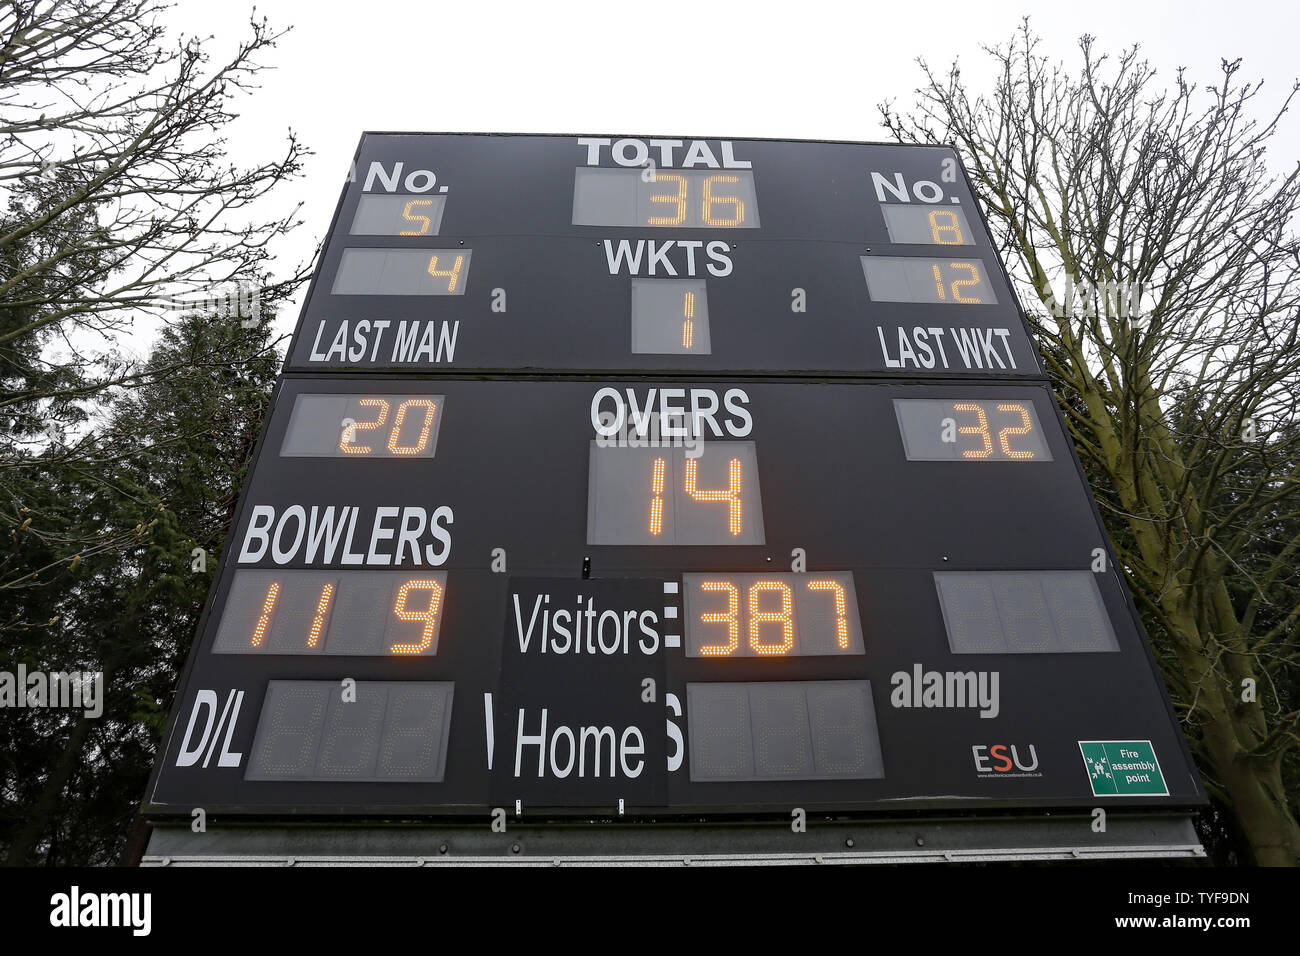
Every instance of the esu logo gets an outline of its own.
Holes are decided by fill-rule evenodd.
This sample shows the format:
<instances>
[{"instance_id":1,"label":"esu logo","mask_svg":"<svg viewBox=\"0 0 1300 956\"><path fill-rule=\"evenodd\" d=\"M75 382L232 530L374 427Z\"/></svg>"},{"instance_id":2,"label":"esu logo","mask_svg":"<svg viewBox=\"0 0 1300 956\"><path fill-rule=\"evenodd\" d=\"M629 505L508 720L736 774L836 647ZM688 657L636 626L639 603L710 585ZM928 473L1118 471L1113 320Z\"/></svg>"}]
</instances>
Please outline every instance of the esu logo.
<instances>
[{"instance_id":1,"label":"esu logo","mask_svg":"<svg viewBox=\"0 0 1300 956\"><path fill-rule=\"evenodd\" d=\"M981 773L1006 773L1015 770L1026 773L1034 771L1038 768L1038 759L1034 745L1030 744L1027 748L1027 763L1017 745L996 744L994 745L972 745L972 752L976 770Z\"/></svg>"}]
</instances>

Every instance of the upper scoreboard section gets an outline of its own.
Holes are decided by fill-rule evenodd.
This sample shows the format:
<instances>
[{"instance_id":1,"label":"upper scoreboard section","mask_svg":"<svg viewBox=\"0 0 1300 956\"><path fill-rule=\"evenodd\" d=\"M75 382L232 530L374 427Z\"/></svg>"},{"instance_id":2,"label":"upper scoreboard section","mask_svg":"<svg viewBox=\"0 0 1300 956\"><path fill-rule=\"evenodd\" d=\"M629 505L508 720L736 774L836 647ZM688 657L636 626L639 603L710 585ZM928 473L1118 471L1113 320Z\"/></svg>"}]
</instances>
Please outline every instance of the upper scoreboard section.
<instances>
[{"instance_id":1,"label":"upper scoreboard section","mask_svg":"<svg viewBox=\"0 0 1300 956\"><path fill-rule=\"evenodd\" d=\"M940 377L1037 377L1042 374L1028 332L957 158L951 149L839 143L744 140L371 133L364 135L288 357L287 370L614 371L789 373Z\"/></svg>"}]
</instances>

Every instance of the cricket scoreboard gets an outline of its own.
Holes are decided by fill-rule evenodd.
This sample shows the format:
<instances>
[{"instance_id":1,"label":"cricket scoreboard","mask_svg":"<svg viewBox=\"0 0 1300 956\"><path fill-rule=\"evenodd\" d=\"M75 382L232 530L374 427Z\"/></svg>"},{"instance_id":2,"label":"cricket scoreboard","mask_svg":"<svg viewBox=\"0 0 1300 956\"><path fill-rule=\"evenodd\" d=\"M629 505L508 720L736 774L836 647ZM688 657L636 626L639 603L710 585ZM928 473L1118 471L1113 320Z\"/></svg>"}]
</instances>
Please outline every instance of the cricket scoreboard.
<instances>
[{"instance_id":1,"label":"cricket scoreboard","mask_svg":"<svg viewBox=\"0 0 1300 956\"><path fill-rule=\"evenodd\" d=\"M199 808L237 816L488 819L497 809L533 820L734 821L818 814L1198 806L1204 795L1019 307L955 152L943 147L672 138L387 134L363 136L302 310L148 793L147 809L158 818Z\"/></svg>"}]
</instances>

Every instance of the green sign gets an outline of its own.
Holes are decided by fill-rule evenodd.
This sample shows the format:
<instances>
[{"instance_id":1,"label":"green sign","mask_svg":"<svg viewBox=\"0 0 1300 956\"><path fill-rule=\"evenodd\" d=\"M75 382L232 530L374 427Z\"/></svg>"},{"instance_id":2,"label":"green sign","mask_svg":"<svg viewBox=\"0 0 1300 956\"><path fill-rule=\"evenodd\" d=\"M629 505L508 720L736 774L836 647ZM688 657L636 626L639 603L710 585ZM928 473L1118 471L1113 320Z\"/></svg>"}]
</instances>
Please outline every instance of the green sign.
<instances>
[{"instance_id":1,"label":"green sign","mask_svg":"<svg viewBox=\"0 0 1300 956\"><path fill-rule=\"evenodd\" d=\"M1119 795L1168 795L1168 790L1150 740L1136 741L1080 741L1079 745L1094 795L1100 796Z\"/></svg>"}]
</instances>

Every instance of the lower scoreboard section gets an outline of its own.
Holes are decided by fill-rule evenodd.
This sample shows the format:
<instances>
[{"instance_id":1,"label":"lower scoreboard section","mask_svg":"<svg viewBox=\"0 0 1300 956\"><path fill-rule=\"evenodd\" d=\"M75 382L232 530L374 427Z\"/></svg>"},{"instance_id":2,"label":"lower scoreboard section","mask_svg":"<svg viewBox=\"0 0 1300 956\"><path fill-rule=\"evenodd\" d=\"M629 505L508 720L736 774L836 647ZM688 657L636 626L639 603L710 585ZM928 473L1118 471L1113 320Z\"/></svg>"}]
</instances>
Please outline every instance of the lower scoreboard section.
<instances>
[{"instance_id":1,"label":"lower scoreboard section","mask_svg":"<svg viewBox=\"0 0 1300 956\"><path fill-rule=\"evenodd\" d=\"M436 393L418 380L286 378L278 393L150 791L150 811L460 816L504 806L557 816L784 813L793 808L851 813L901 807L1078 807L1106 798L1143 805L1196 806L1202 793L1048 391L1044 386L439 380Z\"/></svg>"}]
</instances>

